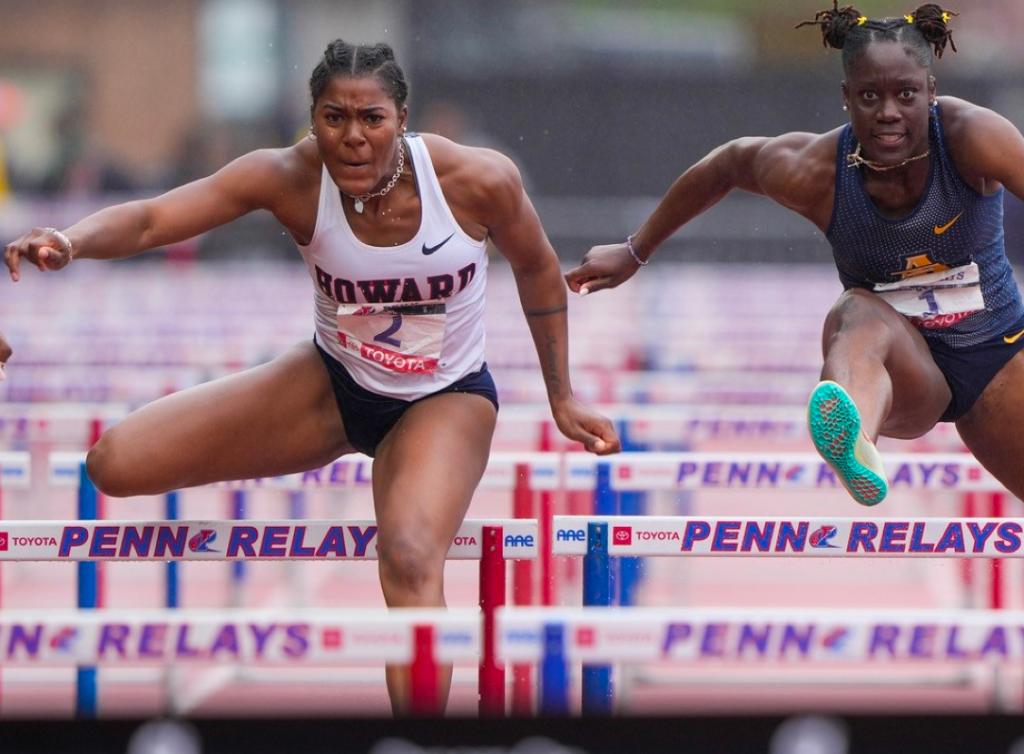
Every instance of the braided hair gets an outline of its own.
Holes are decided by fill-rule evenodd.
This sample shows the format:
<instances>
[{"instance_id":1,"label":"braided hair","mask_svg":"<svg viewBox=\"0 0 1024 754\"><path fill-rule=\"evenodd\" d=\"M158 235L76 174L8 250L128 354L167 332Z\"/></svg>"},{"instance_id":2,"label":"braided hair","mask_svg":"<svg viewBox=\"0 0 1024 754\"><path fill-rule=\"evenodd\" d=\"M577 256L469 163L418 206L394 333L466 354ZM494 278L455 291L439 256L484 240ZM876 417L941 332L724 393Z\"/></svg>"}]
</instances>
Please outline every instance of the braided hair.
<instances>
[{"instance_id":1,"label":"braided hair","mask_svg":"<svg viewBox=\"0 0 1024 754\"><path fill-rule=\"evenodd\" d=\"M395 103L397 111L401 111L409 94L409 88L402 70L395 60L394 52L390 45L383 43L371 45L354 45L338 39L329 43L321 59L312 72L309 83L312 100L315 104L332 78L339 75L352 78L358 78L376 75L380 80L385 92Z\"/></svg>"},{"instance_id":2,"label":"braided hair","mask_svg":"<svg viewBox=\"0 0 1024 754\"><path fill-rule=\"evenodd\" d=\"M923 68L931 70L932 52L935 57L941 58L947 44L956 52L952 37L952 32L947 26L948 20L959 14L944 9L932 2L922 5L910 15L894 18L868 19L852 6L838 7L838 0L833 0L833 8L816 12L814 19L800 22L795 28L807 25L820 26L824 46L842 50L843 71L848 71L850 65L872 41L900 42L905 50L916 58Z\"/></svg>"}]
</instances>

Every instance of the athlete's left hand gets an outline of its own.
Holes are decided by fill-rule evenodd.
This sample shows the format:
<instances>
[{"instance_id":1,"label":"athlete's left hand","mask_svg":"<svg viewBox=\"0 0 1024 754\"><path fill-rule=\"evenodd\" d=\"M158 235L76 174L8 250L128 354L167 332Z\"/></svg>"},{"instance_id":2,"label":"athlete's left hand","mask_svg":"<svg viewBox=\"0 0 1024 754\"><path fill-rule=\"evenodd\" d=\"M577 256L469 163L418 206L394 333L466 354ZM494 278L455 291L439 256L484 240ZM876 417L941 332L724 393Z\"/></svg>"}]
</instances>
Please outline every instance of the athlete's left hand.
<instances>
[{"instance_id":1,"label":"athlete's left hand","mask_svg":"<svg viewBox=\"0 0 1024 754\"><path fill-rule=\"evenodd\" d=\"M621 443L609 419L572 398L553 410L553 416L561 433L568 438L582 443L587 451L599 455L608 455L621 451Z\"/></svg>"}]
</instances>

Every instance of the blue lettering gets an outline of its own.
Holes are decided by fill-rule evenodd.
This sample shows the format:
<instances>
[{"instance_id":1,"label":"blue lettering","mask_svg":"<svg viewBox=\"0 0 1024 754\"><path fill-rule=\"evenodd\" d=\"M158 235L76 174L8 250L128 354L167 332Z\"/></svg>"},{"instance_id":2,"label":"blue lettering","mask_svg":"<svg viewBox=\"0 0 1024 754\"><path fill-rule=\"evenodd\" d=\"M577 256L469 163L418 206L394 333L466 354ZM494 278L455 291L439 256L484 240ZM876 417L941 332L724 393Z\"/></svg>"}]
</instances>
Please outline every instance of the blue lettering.
<instances>
[{"instance_id":1,"label":"blue lettering","mask_svg":"<svg viewBox=\"0 0 1024 754\"><path fill-rule=\"evenodd\" d=\"M130 627L124 624L103 624L101 628L100 636L97 650L99 657L103 658L107 656L108 649L112 649L121 658L125 658L127 654L125 643L129 635Z\"/></svg>"},{"instance_id":2,"label":"blue lettering","mask_svg":"<svg viewBox=\"0 0 1024 754\"><path fill-rule=\"evenodd\" d=\"M904 522L888 522L883 525L881 542L879 550L882 552L903 552L905 549L905 540L908 527L908 523Z\"/></svg>"},{"instance_id":3,"label":"blue lettering","mask_svg":"<svg viewBox=\"0 0 1024 754\"><path fill-rule=\"evenodd\" d=\"M669 655L671 648L675 643L688 641L692 633L692 626L688 623L671 623L667 626L662 651L663 656Z\"/></svg>"},{"instance_id":4,"label":"blue lettering","mask_svg":"<svg viewBox=\"0 0 1024 754\"><path fill-rule=\"evenodd\" d=\"M261 659L265 651L267 641L271 635L277 628L277 624L271 624L262 630L257 624L250 624L250 629L256 641L256 656Z\"/></svg>"},{"instance_id":5,"label":"blue lettering","mask_svg":"<svg viewBox=\"0 0 1024 754\"><path fill-rule=\"evenodd\" d=\"M925 542L923 540L926 524L922 522L916 522L912 529L911 540L909 548L911 552L916 552L929 553L934 551L935 546L933 543Z\"/></svg>"},{"instance_id":6,"label":"blue lettering","mask_svg":"<svg viewBox=\"0 0 1024 754\"><path fill-rule=\"evenodd\" d=\"M230 655L236 657L239 655L239 645L237 631L237 627L233 624L226 624L221 627L210 648L210 657L215 658L220 652L226 652Z\"/></svg>"},{"instance_id":7,"label":"blue lettering","mask_svg":"<svg viewBox=\"0 0 1024 754\"><path fill-rule=\"evenodd\" d=\"M118 528L110 526L95 526L93 533L93 537L89 552L90 557L98 558L105 557L114 557L115 551Z\"/></svg>"},{"instance_id":8,"label":"blue lettering","mask_svg":"<svg viewBox=\"0 0 1024 754\"><path fill-rule=\"evenodd\" d=\"M174 557L182 557L186 547L188 536L188 530L187 526L180 526L174 531L170 527L162 526L157 528L154 556L158 558L162 557L166 557L168 553Z\"/></svg>"},{"instance_id":9,"label":"blue lettering","mask_svg":"<svg viewBox=\"0 0 1024 754\"><path fill-rule=\"evenodd\" d=\"M151 526L144 526L140 532L139 527L127 526L124 530L123 538L119 552L119 557L129 557L133 549L137 555L144 557L149 556L154 528Z\"/></svg>"},{"instance_id":10,"label":"blue lettering","mask_svg":"<svg viewBox=\"0 0 1024 754\"><path fill-rule=\"evenodd\" d=\"M312 557L315 553L315 549L310 546L308 547L304 545L304 541L307 529L307 526L296 526L294 530L294 534L289 553L290 557Z\"/></svg>"},{"instance_id":11,"label":"blue lettering","mask_svg":"<svg viewBox=\"0 0 1024 754\"><path fill-rule=\"evenodd\" d=\"M377 526L372 525L363 530L356 526L349 526L348 529L356 544L354 557L365 557L367 547L373 539L377 532Z\"/></svg>"},{"instance_id":12,"label":"blue lettering","mask_svg":"<svg viewBox=\"0 0 1024 754\"><path fill-rule=\"evenodd\" d=\"M337 557L345 557L346 551L344 532L343 528L338 526L331 526L324 537L316 552L316 557L321 558L326 557L328 553L333 553Z\"/></svg>"},{"instance_id":13,"label":"blue lettering","mask_svg":"<svg viewBox=\"0 0 1024 754\"><path fill-rule=\"evenodd\" d=\"M873 658L877 656L883 650L887 652L890 658L895 658L897 650L895 645L899 634L899 627L894 625L884 624L875 625L869 644L868 651L869 656Z\"/></svg>"},{"instance_id":14,"label":"blue lettering","mask_svg":"<svg viewBox=\"0 0 1024 754\"><path fill-rule=\"evenodd\" d=\"M850 538L847 547L847 552L854 553L858 551L858 547L863 547L863 552L876 552L873 540L878 534L878 526L870 522L854 522L851 527Z\"/></svg>"},{"instance_id":15,"label":"blue lettering","mask_svg":"<svg viewBox=\"0 0 1024 754\"><path fill-rule=\"evenodd\" d=\"M738 536L738 532L740 525L740 521L724 521L718 523L715 528L715 535L711 546L712 551L718 551L735 552L737 548L736 540Z\"/></svg>"},{"instance_id":16,"label":"blue lettering","mask_svg":"<svg viewBox=\"0 0 1024 754\"><path fill-rule=\"evenodd\" d=\"M981 527L976 523L972 522L968 522L967 526L970 533L974 539L974 546L972 550L976 554L984 551L984 547L987 540L996 529L996 523L988 523Z\"/></svg>"},{"instance_id":17,"label":"blue lettering","mask_svg":"<svg viewBox=\"0 0 1024 754\"><path fill-rule=\"evenodd\" d=\"M757 522L750 522L745 530L741 550L744 552L750 552L756 544L758 552L767 552L770 548L775 526L775 522L764 522L764 530L759 529Z\"/></svg>"},{"instance_id":18,"label":"blue lettering","mask_svg":"<svg viewBox=\"0 0 1024 754\"><path fill-rule=\"evenodd\" d=\"M264 535L260 548L260 557L283 557L285 554L285 545L287 541L287 535L289 530L289 526L267 526Z\"/></svg>"},{"instance_id":19,"label":"blue lettering","mask_svg":"<svg viewBox=\"0 0 1024 754\"><path fill-rule=\"evenodd\" d=\"M1012 522L1005 522L999 525L998 531L1002 541L995 543L995 548L999 551L1005 553L1014 553L1019 551L1021 547L1021 538L1022 528L1020 524Z\"/></svg>"},{"instance_id":20,"label":"blue lettering","mask_svg":"<svg viewBox=\"0 0 1024 754\"><path fill-rule=\"evenodd\" d=\"M72 548L80 546L87 542L88 538L88 532L85 527L77 526L71 526L63 528L59 552L59 557L68 557Z\"/></svg>"},{"instance_id":21,"label":"blue lettering","mask_svg":"<svg viewBox=\"0 0 1024 754\"><path fill-rule=\"evenodd\" d=\"M959 524L955 523L950 523L937 544L935 551L940 553L951 549L955 552L961 553L965 552L963 533Z\"/></svg>"},{"instance_id":22,"label":"blue lettering","mask_svg":"<svg viewBox=\"0 0 1024 754\"><path fill-rule=\"evenodd\" d=\"M692 521L687 523L684 531L683 540L681 546L681 551L691 551L695 542L699 541L706 540L710 534L710 526L707 522L701 521Z\"/></svg>"},{"instance_id":23,"label":"blue lettering","mask_svg":"<svg viewBox=\"0 0 1024 754\"><path fill-rule=\"evenodd\" d=\"M778 540L775 548L777 552L785 552L787 544L793 552L803 552L806 548L806 543L809 526L807 522L800 522L795 530L791 522L781 522L779 526Z\"/></svg>"}]
</instances>

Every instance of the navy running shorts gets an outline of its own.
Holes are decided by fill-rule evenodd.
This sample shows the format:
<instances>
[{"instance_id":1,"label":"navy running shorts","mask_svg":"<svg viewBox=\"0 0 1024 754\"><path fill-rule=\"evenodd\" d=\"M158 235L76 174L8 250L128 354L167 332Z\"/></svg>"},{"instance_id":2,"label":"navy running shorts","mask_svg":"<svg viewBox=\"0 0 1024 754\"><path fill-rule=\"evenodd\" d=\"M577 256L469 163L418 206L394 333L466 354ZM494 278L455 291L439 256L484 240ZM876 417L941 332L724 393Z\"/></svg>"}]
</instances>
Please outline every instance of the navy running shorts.
<instances>
[{"instance_id":1,"label":"navy running shorts","mask_svg":"<svg viewBox=\"0 0 1024 754\"><path fill-rule=\"evenodd\" d=\"M328 372L345 429L348 441L360 452L373 457L379 444L411 405L416 402L383 396L367 390L356 383L343 365L313 341ZM468 393L480 395L486 398L498 409L498 399L496 387L485 362L479 371L472 373L441 389L432 395L447 393Z\"/></svg>"},{"instance_id":2,"label":"navy running shorts","mask_svg":"<svg viewBox=\"0 0 1024 754\"><path fill-rule=\"evenodd\" d=\"M1010 335L974 346L954 350L947 345L937 341L927 341L933 358L944 375L952 393L952 400L938 421L943 422L954 422L968 412L994 377L1024 346L1024 337L1013 338L1024 326L1024 322L1020 322Z\"/></svg>"}]
</instances>

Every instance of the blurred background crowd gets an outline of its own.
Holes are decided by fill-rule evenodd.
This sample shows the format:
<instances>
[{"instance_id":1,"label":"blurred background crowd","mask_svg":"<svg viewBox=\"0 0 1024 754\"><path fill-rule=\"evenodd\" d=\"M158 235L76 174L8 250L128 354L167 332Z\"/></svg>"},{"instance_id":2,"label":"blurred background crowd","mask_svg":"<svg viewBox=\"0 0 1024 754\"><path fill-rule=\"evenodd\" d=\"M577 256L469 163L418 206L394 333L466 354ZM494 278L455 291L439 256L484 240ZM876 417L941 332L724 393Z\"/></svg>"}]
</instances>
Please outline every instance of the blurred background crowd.
<instances>
[{"instance_id":1,"label":"blurred background crowd","mask_svg":"<svg viewBox=\"0 0 1024 754\"><path fill-rule=\"evenodd\" d=\"M517 161L551 238L562 257L575 261L593 243L614 241L633 229L680 171L722 141L738 136L826 130L842 124L840 54L824 49L815 28L793 29L830 0L450 0L89 0L0 0L0 234L7 242L33 224L67 225L94 208L128 196L157 192L209 173L246 150L291 144L308 126L308 77L329 39L391 43L411 82L411 125L414 130L439 132L461 142L499 148ZM940 94L961 95L996 109L1024 129L1024 4L1018 0L971 0L953 22L955 46L936 66ZM828 247L808 223L754 197L734 197L697 220L676 244L689 260L829 262ZM270 218L255 216L200 241L196 250L203 258L291 256L295 250ZM1017 200L1008 201L1011 261L1024 259L1023 213ZM918 0L864 0L854 4L869 16L911 13Z\"/></svg>"}]
</instances>

